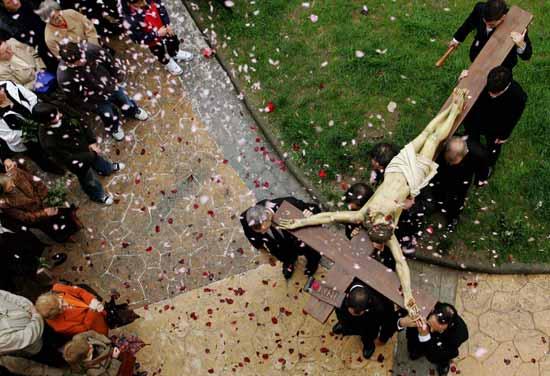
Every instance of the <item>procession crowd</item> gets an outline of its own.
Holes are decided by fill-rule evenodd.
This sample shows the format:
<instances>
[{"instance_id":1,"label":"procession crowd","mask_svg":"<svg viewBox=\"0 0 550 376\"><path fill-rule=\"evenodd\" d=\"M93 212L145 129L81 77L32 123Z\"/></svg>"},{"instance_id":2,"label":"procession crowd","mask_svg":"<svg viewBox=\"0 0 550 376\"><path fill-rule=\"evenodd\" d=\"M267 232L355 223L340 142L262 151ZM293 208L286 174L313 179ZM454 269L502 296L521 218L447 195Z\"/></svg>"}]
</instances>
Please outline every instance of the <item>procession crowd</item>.
<instances>
[{"instance_id":1,"label":"procession crowd","mask_svg":"<svg viewBox=\"0 0 550 376\"><path fill-rule=\"evenodd\" d=\"M146 374L136 365L135 354L143 345L137 337L109 337L109 330L133 321L137 316L124 304L116 304L117 292L106 302L90 286L61 281L43 291L25 292L21 287L22 280L65 262L67 255L59 253L46 260L41 257L46 245L32 233L38 230L55 242L75 241L73 236L82 228L75 205L52 203L46 184L32 173L36 167L51 174L65 175L68 171L78 179L82 191L93 201L101 205L112 205L115 199L101 184L101 178L125 169L124 163L109 160L102 151L102 143L91 125L98 118L114 141L124 141L123 118L147 121L149 114L126 92L125 65L111 45L114 38L129 38L150 52L171 75L183 74L182 62L192 61L194 54L180 49L180 39L171 26L168 12L160 0L53 1L0 0L0 217L0 245L6 261L0 267L0 375L64 375L69 368L75 374L100 375L119 375ZM502 65L490 71L485 89L465 120L463 135L450 137L438 160L439 169L434 181L415 199L409 199L395 231L405 254L412 255L429 213L443 213L446 225L451 231L457 224L471 185L483 186L489 181L503 145L507 142L526 105L527 96L511 73L519 58L526 60L533 54L527 33L514 33L510 36L516 44ZM447 374L451 360L458 355L458 347L469 337L466 325L452 305L440 301L427 319L427 326L422 326L386 298L357 280L349 287L343 305L336 310L338 321L333 330L333 334L360 335L364 345L363 355L368 358L397 331L406 329L411 359L425 356L436 365L441 375ZM261 201L240 215L244 233L255 248L265 249L282 262L284 278L291 279L299 254L307 258L305 274L314 276L322 256L271 221L273 215L285 199L301 210L305 216L321 213L319 206L287 197ZM469 54L473 61L509 10L503 0L490 0L476 6L450 43L459 44L475 29L476 35ZM384 170L400 150L396 145L381 142L370 151L372 171L370 182L353 184L344 196L344 204L351 210L358 210L365 205L384 178ZM395 259L384 243L373 241L373 258L395 271ZM345 231L349 239L358 234L361 224L347 224Z\"/></svg>"}]
</instances>

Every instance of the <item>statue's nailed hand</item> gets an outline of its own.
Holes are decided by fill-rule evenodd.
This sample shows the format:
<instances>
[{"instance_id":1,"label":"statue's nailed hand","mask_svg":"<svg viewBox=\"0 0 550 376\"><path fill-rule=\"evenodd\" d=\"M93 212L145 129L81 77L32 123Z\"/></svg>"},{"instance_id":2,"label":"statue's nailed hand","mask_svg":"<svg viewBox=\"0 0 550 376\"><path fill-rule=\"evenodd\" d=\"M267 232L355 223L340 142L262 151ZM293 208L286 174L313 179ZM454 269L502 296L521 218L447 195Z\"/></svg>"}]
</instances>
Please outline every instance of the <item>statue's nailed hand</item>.
<instances>
[{"instance_id":1,"label":"statue's nailed hand","mask_svg":"<svg viewBox=\"0 0 550 376\"><path fill-rule=\"evenodd\" d=\"M299 227L300 227L298 221L299 220L291 219L283 219L285 218L278 220L277 224L279 228L289 230L295 229Z\"/></svg>"},{"instance_id":2,"label":"statue's nailed hand","mask_svg":"<svg viewBox=\"0 0 550 376\"><path fill-rule=\"evenodd\" d=\"M411 319L417 321L417 320L421 320L420 311L419 307L418 307L414 298L410 298L406 304L406 308L408 312Z\"/></svg>"}]
</instances>

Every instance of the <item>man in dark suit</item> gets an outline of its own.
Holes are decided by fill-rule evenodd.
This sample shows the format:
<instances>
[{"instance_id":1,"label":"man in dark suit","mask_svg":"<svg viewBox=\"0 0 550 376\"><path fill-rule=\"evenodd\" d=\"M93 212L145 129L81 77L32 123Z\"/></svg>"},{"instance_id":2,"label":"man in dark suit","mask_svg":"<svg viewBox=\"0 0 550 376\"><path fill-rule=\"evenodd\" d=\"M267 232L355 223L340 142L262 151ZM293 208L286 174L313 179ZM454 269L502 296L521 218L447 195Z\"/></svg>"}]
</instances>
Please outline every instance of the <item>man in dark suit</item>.
<instances>
[{"instance_id":1,"label":"man in dark suit","mask_svg":"<svg viewBox=\"0 0 550 376\"><path fill-rule=\"evenodd\" d=\"M437 161L439 168L437 173L432 182L432 199L437 209L444 213L448 226L454 227L458 222L460 212L463 208L467 193L473 181L476 186L482 186L486 184L490 173L490 160L489 155L482 145L477 141L467 137L454 136L446 143L444 152L439 157Z\"/></svg>"},{"instance_id":2,"label":"man in dark suit","mask_svg":"<svg viewBox=\"0 0 550 376\"><path fill-rule=\"evenodd\" d=\"M359 335L363 343L363 356L367 359L371 357L374 352L377 345L380 346L387 342L396 331L395 323L398 317L393 303L389 300L372 289L360 283L354 283L349 290L341 307L336 309L336 313L338 321L334 326L332 330L334 334L347 336L348 335Z\"/></svg>"},{"instance_id":3,"label":"man in dark suit","mask_svg":"<svg viewBox=\"0 0 550 376\"><path fill-rule=\"evenodd\" d=\"M519 121L525 108L527 100L527 95L519 84L513 80L512 71L505 67L502 66L492 69L489 73L486 86L464 121L465 132L471 139L479 141L481 136L485 136L486 142L485 147L489 153L491 166L495 165L501 151L502 145L508 141L514 128Z\"/></svg>"},{"instance_id":4,"label":"man in dark suit","mask_svg":"<svg viewBox=\"0 0 550 376\"><path fill-rule=\"evenodd\" d=\"M425 356L431 363L435 364L439 375L444 376L448 374L451 360L459 355L459 347L469 338L468 328L463 320L458 314L455 307L449 304L438 302L428 317L425 323L420 325L408 316L398 319L397 324L398 330L402 330L406 327L407 346L410 359L415 360Z\"/></svg>"},{"instance_id":5,"label":"man in dark suit","mask_svg":"<svg viewBox=\"0 0 550 376\"><path fill-rule=\"evenodd\" d=\"M264 248L276 258L283 263L283 274L286 279L290 278L294 271L296 262L299 255L304 255L307 260L305 274L311 276L316 272L321 256L313 249L299 241L291 234L287 231L276 227L272 222L273 214L277 211L284 201L287 201L298 209L302 210L305 216L322 212L317 204L309 204L292 197L285 197L276 199L259 201L256 205L250 208L241 214L240 219L245 235L253 246L257 249Z\"/></svg>"},{"instance_id":6,"label":"man in dark suit","mask_svg":"<svg viewBox=\"0 0 550 376\"><path fill-rule=\"evenodd\" d=\"M355 183L347 190L342 198L347 209L348 210L353 210L353 211L361 209L365 205L372 195L373 191L371 187L364 183ZM360 229L362 228L362 224L349 223L345 225L345 234L347 238L351 240L354 236L358 234Z\"/></svg>"},{"instance_id":7,"label":"man in dark suit","mask_svg":"<svg viewBox=\"0 0 550 376\"><path fill-rule=\"evenodd\" d=\"M476 34L472 45L470 49L470 59L472 63L490 38L494 31L503 21L508 11L508 8L504 0L489 0L486 2L478 2L469 16L456 32L453 39L448 46L457 46L465 40L467 36L471 31L476 30ZM532 46L526 30L522 33L512 32L510 36L516 46L511 51L504 61L502 65L512 69L518 63L518 57L524 60L529 60L532 55Z\"/></svg>"}]
</instances>

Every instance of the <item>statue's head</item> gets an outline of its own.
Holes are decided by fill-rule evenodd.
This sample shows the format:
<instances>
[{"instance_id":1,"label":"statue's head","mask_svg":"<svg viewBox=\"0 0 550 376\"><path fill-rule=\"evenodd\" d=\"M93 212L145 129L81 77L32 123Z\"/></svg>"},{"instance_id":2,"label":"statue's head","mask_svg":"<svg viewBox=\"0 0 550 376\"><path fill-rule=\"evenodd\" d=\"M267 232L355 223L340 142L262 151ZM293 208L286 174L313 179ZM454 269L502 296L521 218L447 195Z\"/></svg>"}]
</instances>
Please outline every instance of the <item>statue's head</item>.
<instances>
[{"instance_id":1,"label":"statue's head","mask_svg":"<svg viewBox=\"0 0 550 376\"><path fill-rule=\"evenodd\" d=\"M369 237L372 242L384 244L390 239L394 232L394 228L393 217L390 215L385 215L382 213L369 213L368 217L367 226L367 232Z\"/></svg>"}]
</instances>

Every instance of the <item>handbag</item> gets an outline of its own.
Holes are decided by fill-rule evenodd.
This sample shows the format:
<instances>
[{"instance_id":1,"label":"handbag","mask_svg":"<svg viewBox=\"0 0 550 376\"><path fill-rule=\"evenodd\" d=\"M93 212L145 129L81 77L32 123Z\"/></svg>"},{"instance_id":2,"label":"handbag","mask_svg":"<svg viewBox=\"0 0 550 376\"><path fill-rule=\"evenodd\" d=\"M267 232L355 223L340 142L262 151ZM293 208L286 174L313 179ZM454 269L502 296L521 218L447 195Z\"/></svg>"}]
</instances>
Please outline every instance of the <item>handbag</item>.
<instances>
[{"instance_id":1,"label":"handbag","mask_svg":"<svg viewBox=\"0 0 550 376\"><path fill-rule=\"evenodd\" d=\"M39 94L46 94L54 90L56 86L56 76L50 72L46 71L41 71L37 73L36 80L34 86L34 91Z\"/></svg>"}]
</instances>

